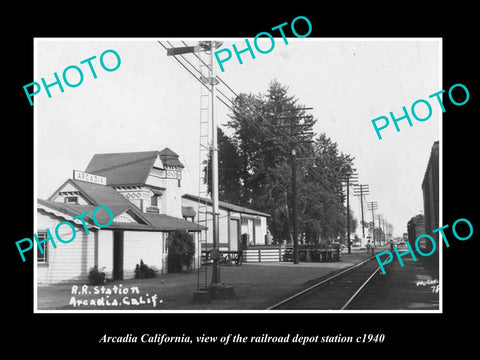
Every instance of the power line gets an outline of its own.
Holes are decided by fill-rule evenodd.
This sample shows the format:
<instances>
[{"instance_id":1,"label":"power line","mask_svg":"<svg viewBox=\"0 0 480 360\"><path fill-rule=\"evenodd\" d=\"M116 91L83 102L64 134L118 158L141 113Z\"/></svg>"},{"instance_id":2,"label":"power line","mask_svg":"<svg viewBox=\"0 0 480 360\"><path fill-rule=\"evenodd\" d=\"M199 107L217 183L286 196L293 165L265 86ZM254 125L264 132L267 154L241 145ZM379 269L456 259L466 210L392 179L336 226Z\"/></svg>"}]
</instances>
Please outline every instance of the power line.
<instances>
[{"instance_id":1,"label":"power line","mask_svg":"<svg viewBox=\"0 0 480 360\"><path fill-rule=\"evenodd\" d=\"M365 238L364 221L364 217L363 200L365 196L369 194L369 185L365 184L356 184L356 187L354 187L354 195L360 197L361 205L362 226L362 232L363 238Z\"/></svg>"},{"instance_id":2,"label":"power line","mask_svg":"<svg viewBox=\"0 0 480 360\"><path fill-rule=\"evenodd\" d=\"M198 77L190 71L189 72L199 81L209 89L205 84L202 80L201 82L202 75L201 71L196 68L184 55L180 54L181 55L174 55L174 58L178 61L185 67L185 65L179 61L175 56L179 56L193 68L200 76ZM217 79L221 82L236 96L239 96L217 75L214 77ZM205 62L202 58L195 53L192 54L198 59L208 68L210 68L210 65L206 63ZM224 96L233 106L233 103L229 97L219 90L217 89L218 92ZM160 41L156 41L158 42L167 50L169 49L163 45ZM233 111L231 107L224 103L229 109ZM172 48L173 46L168 40L167 42ZM183 40L182 42L183 44L187 46L187 45Z\"/></svg>"},{"instance_id":3,"label":"power line","mask_svg":"<svg viewBox=\"0 0 480 360\"><path fill-rule=\"evenodd\" d=\"M350 229L350 216L349 195L349 191L350 185L354 185L358 180L358 174L353 172L350 172L346 174L345 182L346 180L347 200L347 241L348 251L349 255L351 252L351 248Z\"/></svg>"},{"instance_id":4,"label":"power line","mask_svg":"<svg viewBox=\"0 0 480 360\"><path fill-rule=\"evenodd\" d=\"M198 77L183 63L178 59L176 55L172 56L198 81L210 91L210 88ZM245 103L244 99L240 97L221 79L217 75L216 78L220 80L227 88L241 100ZM186 61L193 69L201 74L201 72L193 65L182 55L180 55L184 61ZM231 106L225 103L225 101L217 96L217 98L233 112L235 111ZM217 91L221 93L230 103L233 107L233 101L227 97L224 93L217 89ZM271 125L264 117L254 111L253 112L257 115L263 120L264 120L266 124ZM278 137L267 129L264 129L267 134L271 135L272 138L276 138ZM163 47L167 50L169 49L159 41L156 41ZM198 55L194 54L202 63L206 64ZM280 146L283 150L288 151L281 144ZM236 112L241 115L242 109ZM252 106L249 104L245 104L250 108ZM170 42L167 43L171 46L173 45ZM282 134L286 137L289 135ZM245 110L242 111L245 112ZM290 140L290 138L287 139Z\"/></svg>"},{"instance_id":5,"label":"power line","mask_svg":"<svg viewBox=\"0 0 480 360\"><path fill-rule=\"evenodd\" d=\"M176 55L174 55L173 58L186 70L198 81L206 88L210 91L210 88L198 77L183 63L178 59ZM218 96L216 98L224 104L228 108L233 111L233 109L222 99ZM194 68L198 71L190 62L183 57L183 55L179 55L188 63ZM159 41L157 41L164 49L168 50L168 48L163 44ZM223 93L221 94L226 97Z\"/></svg>"},{"instance_id":6,"label":"power line","mask_svg":"<svg viewBox=\"0 0 480 360\"><path fill-rule=\"evenodd\" d=\"M216 78L230 90L243 104L263 121L265 125L271 128L273 126L263 115L258 112L258 108L256 108L254 104L248 103L245 99L241 97L224 81L217 75ZM272 139L277 139L278 135L283 136L285 140L292 141L291 136L287 134L282 131L278 131L277 126L274 131L278 132L275 134L267 129L263 129L265 133L271 136ZM172 56L198 81L202 83L206 88L210 90L204 83L177 58L177 55ZM186 62L196 71L201 74L201 72L193 65L190 62L184 55L178 55ZM235 112L235 110L221 99L217 95L217 98L233 112ZM224 93L217 89L229 102L233 106L232 100L227 97ZM207 66L210 66L204 62L197 54L193 53L201 62ZM245 113L245 109L240 109L236 111L236 112L242 115L241 112ZM288 150L281 144L278 146L288 153ZM156 41L163 47L167 50L169 49L159 41ZM170 42L167 41L168 45L173 46ZM185 46L187 44L182 41ZM296 109L299 110L305 110L303 109Z\"/></svg>"},{"instance_id":7,"label":"power line","mask_svg":"<svg viewBox=\"0 0 480 360\"><path fill-rule=\"evenodd\" d=\"M378 202L376 201L370 201L372 202L367 202L368 210L371 210L372 212L372 221L373 227L372 231L373 241L373 245L375 245L375 225L374 214L374 210L377 210L378 208Z\"/></svg>"},{"instance_id":8,"label":"power line","mask_svg":"<svg viewBox=\"0 0 480 360\"><path fill-rule=\"evenodd\" d=\"M238 94L224 81L217 75L215 78L225 86L236 98L240 102L247 108L241 108L233 109L234 105L233 101L223 94L232 107L227 106L233 113L241 116L250 115L245 113L248 110L259 118L264 123L265 127L263 133L269 135L272 140L280 140L279 137L285 139L290 149L288 149L281 143L277 141L277 145L286 152L291 152L292 170L293 218L293 234L294 256L294 263L298 264L299 260L298 247L297 214L296 161L296 151L299 144L312 141L313 131L309 132L303 128L311 124L300 124L298 120L304 118L309 117L313 118L311 115L307 116L295 116L294 112L298 112L307 110L312 108L301 107L297 107L287 110L282 109L280 113L285 113L286 116L277 116L278 119L290 120L291 124L285 127L290 127L290 134L283 133L281 125L273 128L273 124L265 118L260 109L243 97ZM176 60L193 76L201 82L202 75L200 71L194 66L190 62L184 55L178 55L191 66L196 72L200 73L200 79L191 71L175 56ZM201 63L208 67L201 57L193 53ZM161 42L159 42L164 48L168 50ZM213 69L213 60L210 65ZM172 43L166 42L172 47ZM188 45L182 41L185 46Z\"/></svg>"},{"instance_id":9,"label":"power line","mask_svg":"<svg viewBox=\"0 0 480 360\"><path fill-rule=\"evenodd\" d=\"M294 264L299 264L298 234L298 230L297 215L298 210L297 197L297 183L296 164L297 166L296 151L297 147L302 141L295 142L291 141L290 143L291 149L291 158L292 180L292 207L293 243L293 260ZM295 124L296 117L290 117L291 122L290 127L290 131L293 133L294 130L300 132L297 134L302 135L305 130L298 128L303 128L301 124Z\"/></svg>"}]
</instances>

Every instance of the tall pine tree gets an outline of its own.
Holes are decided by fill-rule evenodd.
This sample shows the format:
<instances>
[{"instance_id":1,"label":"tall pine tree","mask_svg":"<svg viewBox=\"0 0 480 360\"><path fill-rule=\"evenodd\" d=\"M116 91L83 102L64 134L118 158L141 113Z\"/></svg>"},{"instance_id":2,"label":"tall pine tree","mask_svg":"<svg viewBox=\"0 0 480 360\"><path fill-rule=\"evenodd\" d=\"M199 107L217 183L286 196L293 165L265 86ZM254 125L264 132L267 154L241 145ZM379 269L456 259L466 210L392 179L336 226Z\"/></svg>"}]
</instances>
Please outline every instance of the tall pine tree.
<instances>
[{"instance_id":1,"label":"tall pine tree","mask_svg":"<svg viewBox=\"0 0 480 360\"><path fill-rule=\"evenodd\" d=\"M231 139L219 130L219 198L223 200L271 214L269 221L269 228L276 242L291 241L292 225L292 188L291 149L295 147L298 159L297 161L298 217L300 240L314 243L341 238L346 233L346 212L341 182L347 172L353 170L353 158L340 152L337 144L324 134L320 134L309 143L302 140L313 138L302 134L313 130L316 120L307 114L294 96L289 96L287 87L274 80L270 83L266 94L240 94L233 102L232 112L227 126L234 130ZM301 160L301 158L314 158L315 160Z\"/></svg>"},{"instance_id":2,"label":"tall pine tree","mask_svg":"<svg viewBox=\"0 0 480 360\"><path fill-rule=\"evenodd\" d=\"M220 200L235 204L240 203L242 186L240 180L241 179L240 172L241 166L240 159L237 148L231 139L227 137L219 126L217 130L218 164L218 190ZM211 193L212 188L211 177L211 155L209 154L208 160L204 162L204 182L208 187L208 193Z\"/></svg>"}]
</instances>

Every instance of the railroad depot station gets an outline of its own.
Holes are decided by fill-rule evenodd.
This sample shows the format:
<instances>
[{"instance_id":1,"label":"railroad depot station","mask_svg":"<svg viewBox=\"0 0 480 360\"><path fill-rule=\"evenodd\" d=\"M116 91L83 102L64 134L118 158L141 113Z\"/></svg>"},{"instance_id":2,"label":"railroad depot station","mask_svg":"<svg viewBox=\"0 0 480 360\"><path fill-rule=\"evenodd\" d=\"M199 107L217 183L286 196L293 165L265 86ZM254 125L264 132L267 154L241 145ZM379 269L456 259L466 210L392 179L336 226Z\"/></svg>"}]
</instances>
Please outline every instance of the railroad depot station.
<instances>
[{"instance_id":1,"label":"railroad depot station","mask_svg":"<svg viewBox=\"0 0 480 360\"><path fill-rule=\"evenodd\" d=\"M64 282L86 281L90 270L95 266L104 271L107 277L116 280L133 278L136 265L142 261L161 273L167 272L167 237L172 230L184 230L192 234L196 245L195 267L199 266L199 252L212 246L211 231L212 217L211 200L182 192L183 165L174 151L166 148L161 151L150 151L123 153L95 154L84 171L74 171L72 179L68 179L47 199L37 199L37 235L39 240L47 238L47 229L53 231L60 222L68 221L76 225L76 239L68 244L58 243L55 249L50 241L42 242L43 254L37 249L37 284L50 284ZM268 214L219 201L219 250L237 251L243 246L265 244ZM113 214L113 222L105 229L95 225L91 217L85 216L88 235L80 219L72 219L86 212L90 213L98 206L107 206ZM206 210L205 226L198 224L198 209L201 204ZM71 230L59 226L59 235L66 240L72 236ZM200 232L206 232L206 242L199 244Z\"/></svg>"}]
</instances>

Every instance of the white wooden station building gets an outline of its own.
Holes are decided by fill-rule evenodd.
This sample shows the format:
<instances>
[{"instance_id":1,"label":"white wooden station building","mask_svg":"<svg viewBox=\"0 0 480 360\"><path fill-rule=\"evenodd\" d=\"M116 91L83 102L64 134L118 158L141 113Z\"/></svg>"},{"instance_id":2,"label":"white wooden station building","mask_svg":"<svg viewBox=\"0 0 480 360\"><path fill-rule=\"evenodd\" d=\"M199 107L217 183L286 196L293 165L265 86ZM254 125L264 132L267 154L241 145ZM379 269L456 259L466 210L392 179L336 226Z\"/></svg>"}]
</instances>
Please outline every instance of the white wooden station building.
<instances>
[{"instance_id":1,"label":"white wooden station building","mask_svg":"<svg viewBox=\"0 0 480 360\"><path fill-rule=\"evenodd\" d=\"M179 156L167 147L160 151L153 151L101 154L95 154L84 171L74 171L72 179L67 179L47 200L37 199L37 235L39 240L47 237L47 228L52 232L60 222L68 221L76 226L76 238L71 243L57 243L56 249L49 240L43 243L43 255L38 249L34 258L36 262L36 279L38 284L87 281L89 270L95 266L106 273L107 278L118 280L133 278L135 266L141 261L161 273L167 272L168 238L169 232L176 230L185 230L194 236L197 254L200 249L198 232L205 231L207 240L211 238L208 229L212 225L203 226L196 223L199 198L182 192L183 165L179 160ZM221 202L220 245L224 249L237 251L241 243L242 233L244 239L248 238L249 243L264 244L265 240L267 214ZM98 206L107 206L113 213L113 222L103 229L95 225L91 216L84 217L89 234L79 219L72 219L86 212L90 213ZM59 236L67 239L71 237L71 229L59 226Z\"/></svg>"}]
</instances>

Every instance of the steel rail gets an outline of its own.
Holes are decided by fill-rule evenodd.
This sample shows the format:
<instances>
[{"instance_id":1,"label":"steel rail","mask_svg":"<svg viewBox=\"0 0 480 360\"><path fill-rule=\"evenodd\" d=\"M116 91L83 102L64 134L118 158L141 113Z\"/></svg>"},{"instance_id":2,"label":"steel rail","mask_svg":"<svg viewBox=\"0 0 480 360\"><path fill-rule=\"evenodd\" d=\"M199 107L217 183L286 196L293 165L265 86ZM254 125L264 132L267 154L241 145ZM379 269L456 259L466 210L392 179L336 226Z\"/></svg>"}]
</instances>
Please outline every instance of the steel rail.
<instances>
[{"instance_id":1,"label":"steel rail","mask_svg":"<svg viewBox=\"0 0 480 360\"><path fill-rule=\"evenodd\" d=\"M375 258L375 256L372 256L358 263L344 269L340 272L333 275L305 289L277 303L267 308L267 310L273 310L298 298L320 286L331 281L336 278L346 274L368 262ZM361 286L355 293L340 310L344 310L353 299L373 276L377 273L380 268L377 268L374 272Z\"/></svg>"},{"instance_id":2,"label":"steel rail","mask_svg":"<svg viewBox=\"0 0 480 360\"><path fill-rule=\"evenodd\" d=\"M380 269L380 267L378 267L369 277L359 288L346 303L342 306L340 310L345 310L345 309L351 302L360 292L363 288L376 274Z\"/></svg>"}]
</instances>

